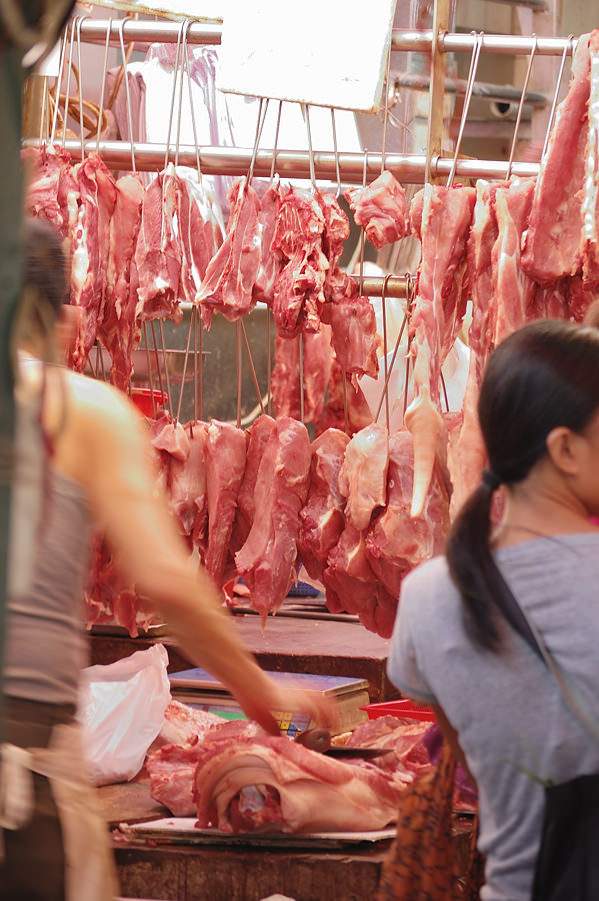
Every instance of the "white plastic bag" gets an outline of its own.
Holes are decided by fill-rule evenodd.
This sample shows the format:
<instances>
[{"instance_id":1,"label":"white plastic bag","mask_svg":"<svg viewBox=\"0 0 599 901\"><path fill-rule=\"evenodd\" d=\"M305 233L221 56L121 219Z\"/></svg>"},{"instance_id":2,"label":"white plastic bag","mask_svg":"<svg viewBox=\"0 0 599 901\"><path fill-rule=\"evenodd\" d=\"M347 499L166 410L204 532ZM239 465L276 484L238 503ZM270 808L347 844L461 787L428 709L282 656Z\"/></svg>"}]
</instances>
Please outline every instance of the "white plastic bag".
<instances>
[{"instance_id":1,"label":"white plastic bag","mask_svg":"<svg viewBox=\"0 0 599 901\"><path fill-rule=\"evenodd\" d=\"M85 754L92 779L97 786L127 781L135 776L143 764L147 750L158 734L163 724L165 710L171 698L167 673L168 655L163 645L157 644L146 650L138 651L112 664L91 666L83 671L78 714L82 729Z\"/></svg>"}]
</instances>

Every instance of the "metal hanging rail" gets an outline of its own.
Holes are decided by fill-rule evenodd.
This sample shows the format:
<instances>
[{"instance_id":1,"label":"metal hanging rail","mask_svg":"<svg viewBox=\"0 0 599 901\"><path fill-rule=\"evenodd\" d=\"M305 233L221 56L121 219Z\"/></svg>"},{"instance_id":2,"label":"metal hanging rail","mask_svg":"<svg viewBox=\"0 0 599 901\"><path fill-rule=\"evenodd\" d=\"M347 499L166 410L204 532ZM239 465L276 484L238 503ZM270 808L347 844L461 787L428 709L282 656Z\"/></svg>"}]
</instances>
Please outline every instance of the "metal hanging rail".
<instances>
[{"instance_id":1,"label":"metal hanging rail","mask_svg":"<svg viewBox=\"0 0 599 901\"><path fill-rule=\"evenodd\" d=\"M116 46L120 44L121 33L125 42L145 43L177 43L184 23L163 20L143 21L128 18L102 20L83 17L77 27L82 40L92 43L105 43L110 28L110 42ZM563 54L565 48L571 53L576 44L576 39L555 37L485 34L482 39L482 52L529 55L534 45L536 54L556 56ZM430 52L434 38L434 30L393 30L391 37L391 50L396 51L411 51ZM185 27L187 44L199 44L216 45L221 43L222 25L192 22ZM475 34L440 33L438 37L438 49L442 52L472 52L476 38Z\"/></svg>"},{"instance_id":2,"label":"metal hanging rail","mask_svg":"<svg viewBox=\"0 0 599 901\"><path fill-rule=\"evenodd\" d=\"M196 167L199 153L200 167L203 174L240 176L247 174L253 155L253 149L212 146L202 146L197 152L195 146L182 144L177 148L161 143L134 143L133 148L137 171L156 171L162 169L166 158L183 166ZM314 151L312 155L315 178L336 182L338 173L342 182L349 184L362 184L364 176L372 180L380 174L383 158L382 153L339 153ZM458 179L483 179L498 180L507 178L510 174L524 177L538 175L539 164L532 162L513 162L478 160L457 160L455 174ZM385 153L384 164L403 184L425 184L426 154L408 155ZM130 171L132 154L131 143L124 141L99 141L94 138L84 142L83 149L86 156L97 151L108 167L124 171ZM312 171L309 151L276 151L277 172L281 177L309 179ZM270 178L273 159L273 150L258 150L253 167L253 177ZM454 164L453 157L434 157L431 163L431 174L440 177L449 175ZM75 161L82 158L81 140L67 140L60 144L67 149ZM25 139L23 146L38 147L41 143L36 139Z\"/></svg>"}]
</instances>

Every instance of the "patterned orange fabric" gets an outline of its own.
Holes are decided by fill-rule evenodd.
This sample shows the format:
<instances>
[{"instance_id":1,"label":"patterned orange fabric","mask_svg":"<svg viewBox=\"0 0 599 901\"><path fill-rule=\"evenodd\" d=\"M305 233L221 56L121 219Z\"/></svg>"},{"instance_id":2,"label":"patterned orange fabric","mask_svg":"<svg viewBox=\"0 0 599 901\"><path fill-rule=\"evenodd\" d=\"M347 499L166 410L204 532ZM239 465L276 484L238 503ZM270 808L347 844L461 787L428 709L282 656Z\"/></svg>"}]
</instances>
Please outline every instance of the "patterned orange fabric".
<instances>
[{"instance_id":1,"label":"patterned orange fabric","mask_svg":"<svg viewBox=\"0 0 599 901\"><path fill-rule=\"evenodd\" d=\"M439 764L429 774L413 783L402 796L396 836L384 863L375 901L477 901L483 878L483 859L475 849L476 830L474 830L471 853L465 872L459 863L453 831L453 802L455 771L455 760L448 745L444 744Z\"/></svg>"}]
</instances>

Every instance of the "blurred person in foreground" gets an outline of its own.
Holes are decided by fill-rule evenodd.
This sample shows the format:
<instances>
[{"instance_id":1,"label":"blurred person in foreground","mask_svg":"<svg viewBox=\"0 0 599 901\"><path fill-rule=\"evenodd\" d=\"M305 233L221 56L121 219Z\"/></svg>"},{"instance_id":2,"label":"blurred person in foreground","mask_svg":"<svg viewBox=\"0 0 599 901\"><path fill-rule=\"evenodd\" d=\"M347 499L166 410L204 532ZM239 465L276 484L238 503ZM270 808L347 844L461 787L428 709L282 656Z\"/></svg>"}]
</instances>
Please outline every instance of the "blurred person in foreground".
<instances>
[{"instance_id":1,"label":"blurred person in foreground","mask_svg":"<svg viewBox=\"0 0 599 901\"><path fill-rule=\"evenodd\" d=\"M493 352L484 375L479 398L479 419L489 462L481 483L461 508L450 530L445 553L414 570L403 582L388 664L389 679L406 695L434 707L439 724L457 756L468 768L479 790L479 849L486 857L485 882L480 897L485 901L530 901L544 811L544 785L599 771L599 747L563 699L558 684L541 659L511 623L510 591L533 621L549 649L578 688L595 718L599 717L599 609L596 598L599 581L599 529L590 518L599 516L599 330L568 322L537 321L513 333ZM491 510L498 491L504 493L504 511L498 526Z\"/></svg>"},{"instance_id":2,"label":"blurred person in foreground","mask_svg":"<svg viewBox=\"0 0 599 901\"><path fill-rule=\"evenodd\" d=\"M80 672L88 663L81 597L89 561L91 526L102 526L125 574L154 603L191 662L210 671L233 693L247 717L274 735L280 731L272 712L296 711L308 714L319 726L333 725L335 708L310 692L279 687L259 666L242 644L209 576L192 561L169 512L165 496L158 496L146 428L142 417L123 392L57 364L65 350L56 346L57 335L63 343L71 331L67 272L59 238L48 223L32 219L25 222L23 292L17 323L16 397L17 419L10 544L10 566L4 661L3 754L0 776L0 810L4 855L0 855L0 899L106 901L118 893L107 827L98 814L94 789L87 784L75 718ZM34 771L33 810L18 789Z\"/></svg>"}]
</instances>

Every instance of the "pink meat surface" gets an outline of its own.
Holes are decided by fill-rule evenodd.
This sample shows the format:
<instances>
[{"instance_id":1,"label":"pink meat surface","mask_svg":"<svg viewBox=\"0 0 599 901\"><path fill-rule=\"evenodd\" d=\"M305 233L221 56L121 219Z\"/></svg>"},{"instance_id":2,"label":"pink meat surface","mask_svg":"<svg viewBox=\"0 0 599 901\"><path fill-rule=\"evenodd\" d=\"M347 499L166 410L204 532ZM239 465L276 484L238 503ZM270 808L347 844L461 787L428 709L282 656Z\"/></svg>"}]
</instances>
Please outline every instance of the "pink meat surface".
<instances>
[{"instance_id":1,"label":"pink meat surface","mask_svg":"<svg viewBox=\"0 0 599 901\"><path fill-rule=\"evenodd\" d=\"M425 560L442 552L449 524L449 499L445 482L440 476L438 464L434 469L429 490L421 518L414 519L410 516L413 464L414 457L412 436L406 429L391 434L389 441L389 464L387 482L387 499L385 509L375 520L366 537L366 554L375 575L381 582L390 596L398 598L402 580L409 571Z\"/></svg>"},{"instance_id":2,"label":"pink meat surface","mask_svg":"<svg viewBox=\"0 0 599 901\"><path fill-rule=\"evenodd\" d=\"M212 208L195 170L177 167L175 171L178 184L177 198L178 202L177 210L178 230L181 252L180 292L183 299L190 303L195 303L209 263L222 242L222 235L213 213Z\"/></svg>"},{"instance_id":3,"label":"pink meat surface","mask_svg":"<svg viewBox=\"0 0 599 901\"><path fill-rule=\"evenodd\" d=\"M374 378L379 372L378 355L381 344L381 340L377 333L376 316L372 303L368 297L359 296L357 284L350 280L345 282L345 293L337 294L334 302L327 302L322 314L323 322L330 323L332 334L331 341L339 364L346 373L354 375L369 375Z\"/></svg>"},{"instance_id":4,"label":"pink meat surface","mask_svg":"<svg viewBox=\"0 0 599 901\"><path fill-rule=\"evenodd\" d=\"M183 314L179 302L182 257L181 244L175 228L175 223L179 200L178 195L178 180L175 176L173 164L169 164L166 169L158 173L145 190L141 221L134 259L139 283L137 291L138 299L136 314L142 321L170 318L176 323L181 322Z\"/></svg>"},{"instance_id":5,"label":"pink meat surface","mask_svg":"<svg viewBox=\"0 0 599 901\"><path fill-rule=\"evenodd\" d=\"M141 330L135 314L137 301L131 290L131 269L140 225L144 194L144 187L140 176L131 174L122 176L116 181L116 201L110 225L110 236L105 299L103 313L98 332L100 340L109 351L112 361L110 377L111 383L123 390L128 389L133 369L132 352L140 343Z\"/></svg>"},{"instance_id":6,"label":"pink meat surface","mask_svg":"<svg viewBox=\"0 0 599 901\"><path fill-rule=\"evenodd\" d=\"M397 598L389 595L380 580L375 576L366 553L366 532L359 531L348 521L337 543L330 552L323 575L323 582L325 587L327 608L334 613L348 612L357 616L366 629L386 638L391 636L397 605Z\"/></svg>"},{"instance_id":7,"label":"pink meat surface","mask_svg":"<svg viewBox=\"0 0 599 901\"><path fill-rule=\"evenodd\" d=\"M209 425L205 452L208 513L208 543L205 559L206 568L218 586L222 586L229 576L229 563L230 543L240 487L243 479L246 462L246 439L243 431L228 423L213 419Z\"/></svg>"},{"instance_id":8,"label":"pink meat surface","mask_svg":"<svg viewBox=\"0 0 599 901\"><path fill-rule=\"evenodd\" d=\"M265 618L270 613L275 613L281 606L293 581L297 557L297 541L300 511L305 503L309 481L311 449L309 436L305 425L289 417L279 419L265 447L257 475L254 498L255 509L260 511L260 516L254 518L247 540L235 556L236 571L249 587L251 606Z\"/></svg>"},{"instance_id":9,"label":"pink meat surface","mask_svg":"<svg viewBox=\"0 0 599 901\"><path fill-rule=\"evenodd\" d=\"M242 178L234 183L229 196L231 208L225 239L219 249L209 262L196 301L201 305L204 322L215 311L221 312L229 321L235 321L251 311L255 305L254 287L258 276L261 259L260 228L259 223L260 201L256 191Z\"/></svg>"},{"instance_id":10,"label":"pink meat surface","mask_svg":"<svg viewBox=\"0 0 599 901\"><path fill-rule=\"evenodd\" d=\"M339 490L338 480L346 449L350 439L343 431L331 427L313 440L311 448L310 483L306 502L300 513L300 524L298 538L298 552L305 569L312 578L320 580L330 551L337 543L345 524L345 498Z\"/></svg>"},{"instance_id":11,"label":"pink meat surface","mask_svg":"<svg viewBox=\"0 0 599 901\"><path fill-rule=\"evenodd\" d=\"M585 287L596 287L599 283L599 29L591 32L589 44L590 54L590 82L588 112L588 128L587 145L585 151L586 168L584 183L584 194L582 202L582 266Z\"/></svg>"},{"instance_id":12,"label":"pink meat surface","mask_svg":"<svg viewBox=\"0 0 599 901\"><path fill-rule=\"evenodd\" d=\"M262 302L271 307L273 302L273 291L275 282L280 272L281 266L280 254L271 247L276 228L278 214L280 194L280 187L278 182L268 188L261 199L261 207L258 216L260 235L260 264L254 287L254 300Z\"/></svg>"},{"instance_id":13,"label":"pink meat surface","mask_svg":"<svg viewBox=\"0 0 599 901\"><path fill-rule=\"evenodd\" d=\"M415 396L406 413L405 424L414 436L415 464L411 515L420 515L427 494L434 463L436 449L442 430L440 411L441 368L461 326L466 306L465 278L466 268L466 248L476 196L475 188L457 186L452 188L429 184L424 187L421 219L418 223L422 245L422 260L419 268L417 292L410 322L410 332L412 336L411 353L414 359L414 376Z\"/></svg>"},{"instance_id":14,"label":"pink meat surface","mask_svg":"<svg viewBox=\"0 0 599 901\"><path fill-rule=\"evenodd\" d=\"M356 224L365 228L367 238L377 250L402 238L409 233L409 219L407 213L405 190L390 171L386 170L368 186L362 188L354 187L344 192L353 212Z\"/></svg>"},{"instance_id":15,"label":"pink meat surface","mask_svg":"<svg viewBox=\"0 0 599 901\"><path fill-rule=\"evenodd\" d=\"M217 750L200 760L196 769L194 794L199 827L215 826L225 832L277 831L291 833L322 831L361 831L381 828L395 821L402 791L388 774L374 766L366 764L355 766L309 750L285 737L260 736L243 738L239 736L235 742L223 738Z\"/></svg>"},{"instance_id":16,"label":"pink meat surface","mask_svg":"<svg viewBox=\"0 0 599 901\"><path fill-rule=\"evenodd\" d=\"M179 524L181 533L197 547L204 541L207 527L208 512L207 501L206 459L206 448L208 432L208 424L201 422L189 422L184 427L189 443L189 452L184 461L173 457L170 464L168 479L168 491L169 505Z\"/></svg>"},{"instance_id":17,"label":"pink meat surface","mask_svg":"<svg viewBox=\"0 0 599 901\"><path fill-rule=\"evenodd\" d=\"M522 267L527 274L541 285L549 285L566 276L575 275L582 267L582 206L584 193L585 164L588 133L588 104L590 93L590 34L585 34L578 39L573 59L568 93L557 109L546 155L542 161L527 231L523 239Z\"/></svg>"},{"instance_id":18,"label":"pink meat surface","mask_svg":"<svg viewBox=\"0 0 599 901\"><path fill-rule=\"evenodd\" d=\"M329 381L333 359L330 327L322 322L318 332L306 332L293 338L275 337L274 366L271 377L271 388L274 412L277 417L290 416L301 420L306 423L317 421L323 412L327 387ZM302 386L303 388L303 410L300 403Z\"/></svg>"},{"instance_id":19,"label":"pink meat surface","mask_svg":"<svg viewBox=\"0 0 599 901\"><path fill-rule=\"evenodd\" d=\"M373 513L377 508L385 505L387 492L387 473L389 462L389 437L385 426L374 423L367 426L352 437L346 448L343 462L339 472L338 485L340 493L346 498L345 516L357 530L364 530L368 528Z\"/></svg>"},{"instance_id":20,"label":"pink meat surface","mask_svg":"<svg viewBox=\"0 0 599 901\"><path fill-rule=\"evenodd\" d=\"M324 288L328 262L322 247L325 218L317 198L307 191L291 187L280 195L276 225L271 244L271 252L277 254L280 261L280 270L274 283L272 308L277 334L288 338L293 337L304 331L319 331L321 309L325 301Z\"/></svg>"},{"instance_id":21,"label":"pink meat surface","mask_svg":"<svg viewBox=\"0 0 599 901\"><path fill-rule=\"evenodd\" d=\"M236 515L233 529L232 544L234 551L239 550L246 541L255 518L255 492L259 468L267 444L276 426L276 420L267 414L261 414L252 424L247 434L246 462L244 474L238 494Z\"/></svg>"},{"instance_id":22,"label":"pink meat surface","mask_svg":"<svg viewBox=\"0 0 599 901\"><path fill-rule=\"evenodd\" d=\"M81 204L72 242L71 302L84 310L84 325L80 343L77 348L75 360L76 368L81 372L85 367L89 353L96 339L99 325L102 319L106 288L107 264L110 246L110 223L115 206L117 193L114 180L109 170L98 156L90 154L76 168Z\"/></svg>"}]
</instances>

